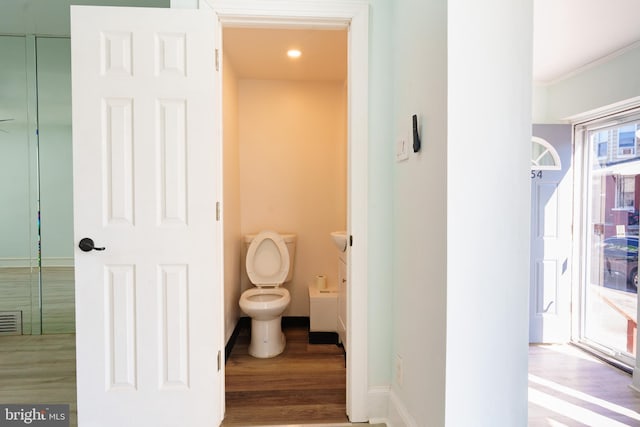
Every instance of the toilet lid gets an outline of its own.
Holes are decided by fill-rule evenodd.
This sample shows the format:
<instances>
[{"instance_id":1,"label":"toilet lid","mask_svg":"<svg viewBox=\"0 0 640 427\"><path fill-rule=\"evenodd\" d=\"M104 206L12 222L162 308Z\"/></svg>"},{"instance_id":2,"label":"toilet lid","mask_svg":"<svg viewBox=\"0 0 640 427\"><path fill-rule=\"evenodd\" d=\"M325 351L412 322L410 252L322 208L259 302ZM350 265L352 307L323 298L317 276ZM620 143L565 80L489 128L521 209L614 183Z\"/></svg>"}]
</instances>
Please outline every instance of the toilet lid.
<instances>
[{"instance_id":1,"label":"toilet lid","mask_svg":"<svg viewBox=\"0 0 640 427\"><path fill-rule=\"evenodd\" d=\"M246 269L251 283L257 286L278 286L283 283L287 276L289 269L289 254L284 240L282 236L275 232L269 231L263 231L256 236L252 241L248 249L246 260Z\"/></svg>"}]
</instances>

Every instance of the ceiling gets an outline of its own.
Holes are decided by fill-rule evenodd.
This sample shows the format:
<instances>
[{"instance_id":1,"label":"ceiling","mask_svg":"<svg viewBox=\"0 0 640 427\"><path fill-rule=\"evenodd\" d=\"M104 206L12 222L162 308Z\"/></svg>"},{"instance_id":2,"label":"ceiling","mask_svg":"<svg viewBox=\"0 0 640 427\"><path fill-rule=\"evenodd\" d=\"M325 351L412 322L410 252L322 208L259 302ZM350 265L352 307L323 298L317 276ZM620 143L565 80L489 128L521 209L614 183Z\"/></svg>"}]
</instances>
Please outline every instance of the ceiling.
<instances>
[{"instance_id":1,"label":"ceiling","mask_svg":"<svg viewBox=\"0 0 640 427\"><path fill-rule=\"evenodd\" d=\"M534 0L534 35L533 78L536 83L551 83L568 76L576 71L601 60L625 48L640 45L640 0Z\"/></svg>"},{"instance_id":2,"label":"ceiling","mask_svg":"<svg viewBox=\"0 0 640 427\"><path fill-rule=\"evenodd\" d=\"M281 29L225 28L223 32L223 51L239 78L264 79L345 81L347 76L347 30L313 30ZM289 49L298 49L303 53L299 58L291 59L286 54Z\"/></svg>"},{"instance_id":3,"label":"ceiling","mask_svg":"<svg viewBox=\"0 0 640 427\"><path fill-rule=\"evenodd\" d=\"M640 45L640 0L534 0L533 80L537 83L546 84L555 82L571 75L577 71L603 60L628 48ZM254 29L226 28L224 34L224 49L240 78L282 79L344 80L346 75L347 40L345 31L264 30ZM304 54L294 63L285 56L286 50L294 46L300 47Z\"/></svg>"}]
</instances>

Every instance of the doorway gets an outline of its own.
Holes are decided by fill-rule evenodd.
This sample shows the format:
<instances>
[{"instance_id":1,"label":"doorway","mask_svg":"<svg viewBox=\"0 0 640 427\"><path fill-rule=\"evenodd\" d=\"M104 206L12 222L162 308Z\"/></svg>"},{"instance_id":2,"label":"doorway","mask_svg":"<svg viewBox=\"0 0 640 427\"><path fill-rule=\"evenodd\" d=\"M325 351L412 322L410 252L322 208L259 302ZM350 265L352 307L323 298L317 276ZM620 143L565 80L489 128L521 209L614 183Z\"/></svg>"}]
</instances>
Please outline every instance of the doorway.
<instances>
[{"instance_id":1,"label":"doorway","mask_svg":"<svg viewBox=\"0 0 640 427\"><path fill-rule=\"evenodd\" d=\"M309 318L309 289L316 275L326 275L329 288L338 289L338 252L330 238L331 231L346 230L347 206L347 29L314 30L308 29L223 28L221 61L223 112L223 220L225 248L225 338L227 343L241 314L238 305L240 293L252 287L244 268L246 248L244 236L266 230L296 235L296 248L291 281L284 284L292 300L284 314L286 320ZM246 357L246 331L242 330L228 361L226 380L227 423L233 420L242 424L262 417L261 423L305 420L299 417L300 408L305 408L307 420L328 421L345 421L344 359L335 345L309 345L306 329L283 323L287 342L284 353L269 361L256 361ZM302 53L299 58L289 58L286 51L294 47ZM342 412L342 418L331 418L330 404ZM277 385L268 374L278 365ZM281 401L276 412L264 402ZM240 390L244 404L241 411L236 410ZM326 399L328 391L341 394L341 398ZM269 394L268 400L253 397ZM252 374L243 373L242 369L250 370Z\"/></svg>"},{"instance_id":2,"label":"doorway","mask_svg":"<svg viewBox=\"0 0 640 427\"><path fill-rule=\"evenodd\" d=\"M531 179L531 250L529 343L564 343L570 339L571 272L571 223L573 178L572 177L572 142L570 125L558 124L533 124Z\"/></svg>"},{"instance_id":3,"label":"doorway","mask_svg":"<svg viewBox=\"0 0 640 427\"><path fill-rule=\"evenodd\" d=\"M273 28L284 28L349 29L348 43L347 128L348 147L347 152L347 230L350 236L350 247L347 257L349 268L348 308L349 351L346 358L347 372L347 413L351 422L368 422L368 387L367 350L368 321L367 294L368 254L367 247L368 225L368 42L369 5L367 1L356 1L343 4L328 5L323 1L286 4L286 8L278 2L260 1L253 0L239 4L232 0L206 0L200 3L201 7L211 9L217 14L221 27L246 26ZM218 84L221 92L222 84L220 80Z\"/></svg>"}]
</instances>

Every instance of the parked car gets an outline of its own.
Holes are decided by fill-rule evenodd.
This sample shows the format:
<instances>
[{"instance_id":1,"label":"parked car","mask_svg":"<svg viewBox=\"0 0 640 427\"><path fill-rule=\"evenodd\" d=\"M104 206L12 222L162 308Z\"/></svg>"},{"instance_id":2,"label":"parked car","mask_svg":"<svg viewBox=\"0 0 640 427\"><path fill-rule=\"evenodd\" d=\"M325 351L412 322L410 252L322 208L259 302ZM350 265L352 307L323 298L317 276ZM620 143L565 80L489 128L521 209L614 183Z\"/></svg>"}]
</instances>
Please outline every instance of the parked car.
<instances>
[{"instance_id":1,"label":"parked car","mask_svg":"<svg viewBox=\"0 0 640 427\"><path fill-rule=\"evenodd\" d=\"M638 236L621 236L606 238L603 243L603 250L605 270L609 275L616 274L624 275L628 284L632 289L637 290L638 278L638 244L639 240Z\"/></svg>"}]
</instances>

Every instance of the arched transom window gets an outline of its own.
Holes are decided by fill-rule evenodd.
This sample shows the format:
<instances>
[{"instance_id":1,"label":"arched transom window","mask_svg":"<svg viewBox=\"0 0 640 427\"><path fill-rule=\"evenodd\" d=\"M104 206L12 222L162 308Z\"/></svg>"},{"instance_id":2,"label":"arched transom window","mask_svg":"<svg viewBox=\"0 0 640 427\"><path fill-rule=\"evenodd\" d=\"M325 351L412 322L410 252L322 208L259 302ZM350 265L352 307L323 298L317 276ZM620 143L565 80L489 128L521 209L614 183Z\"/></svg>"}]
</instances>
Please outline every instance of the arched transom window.
<instances>
[{"instance_id":1,"label":"arched transom window","mask_svg":"<svg viewBox=\"0 0 640 427\"><path fill-rule=\"evenodd\" d=\"M531 169L534 170L561 170L561 161L558 153L552 145L547 141L541 138L533 136L532 139L532 146Z\"/></svg>"}]
</instances>

